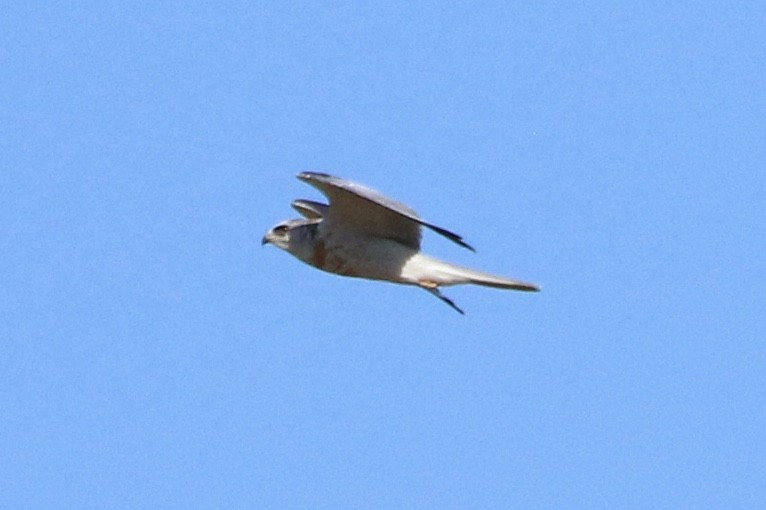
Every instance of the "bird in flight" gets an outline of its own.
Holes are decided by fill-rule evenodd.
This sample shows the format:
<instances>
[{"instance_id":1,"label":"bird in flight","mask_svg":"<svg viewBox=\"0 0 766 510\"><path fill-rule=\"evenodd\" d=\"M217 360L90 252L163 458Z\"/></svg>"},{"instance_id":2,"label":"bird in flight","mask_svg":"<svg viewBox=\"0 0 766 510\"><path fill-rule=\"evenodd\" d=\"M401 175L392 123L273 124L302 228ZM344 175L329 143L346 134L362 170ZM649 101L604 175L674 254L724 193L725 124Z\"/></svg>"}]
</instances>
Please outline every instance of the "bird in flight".
<instances>
[{"instance_id":1,"label":"bird in flight","mask_svg":"<svg viewBox=\"0 0 766 510\"><path fill-rule=\"evenodd\" d=\"M470 250L475 251L461 236L421 219L411 208L366 186L323 173L302 171L297 177L302 181L314 186L327 197L329 204L300 199L291 204L304 218L284 221L271 228L262 239L262 245L271 244L286 251L302 261L319 269L335 274L419 286L440 299L460 313L464 313L452 300L442 294L439 287L461 284L473 284L497 288L524 291L539 291L538 287L533 284L494 275L455 265L426 255L420 251L422 227L426 227Z\"/></svg>"}]
</instances>

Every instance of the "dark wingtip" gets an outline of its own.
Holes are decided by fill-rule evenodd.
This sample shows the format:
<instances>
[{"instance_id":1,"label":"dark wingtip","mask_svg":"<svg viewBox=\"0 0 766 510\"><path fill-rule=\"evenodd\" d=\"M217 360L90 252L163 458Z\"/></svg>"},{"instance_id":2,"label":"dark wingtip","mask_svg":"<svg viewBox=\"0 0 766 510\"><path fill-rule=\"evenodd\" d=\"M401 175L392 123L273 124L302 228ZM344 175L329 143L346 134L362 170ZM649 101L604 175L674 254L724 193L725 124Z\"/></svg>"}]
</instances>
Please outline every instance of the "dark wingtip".
<instances>
[{"instance_id":1,"label":"dark wingtip","mask_svg":"<svg viewBox=\"0 0 766 510\"><path fill-rule=\"evenodd\" d=\"M462 315L465 315L465 312L459 307L455 304L453 300L449 298L442 294L438 287L431 287L433 288L426 287L422 287L422 288L438 298Z\"/></svg>"},{"instance_id":2,"label":"dark wingtip","mask_svg":"<svg viewBox=\"0 0 766 510\"><path fill-rule=\"evenodd\" d=\"M455 304L453 300L447 297L440 293L436 295L438 297L453 309L462 315L465 315L465 313L460 307Z\"/></svg>"},{"instance_id":3,"label":"dark wingtip","mask_svg":"<svg viewBox=\"0 0 766 510\"><path fill-rule=\"evenodd\" d=\"M475 253L477 251L472 246L465 241L463 239L461 236L443 228L426 222L421 222L421 224L427 227L449 239L459 245Z\"/></svg>"},{"instance_id":4,"label":"dark wingtip","mask_svg":"<svg viewBox=\"0 0 766 510\"><path fill-rule=\"evenodd\" d=\"M464 247L473 252L476 253L476 249L472 246L465 242L461 240L457 243Z\"/></svg>"}]
</instances>

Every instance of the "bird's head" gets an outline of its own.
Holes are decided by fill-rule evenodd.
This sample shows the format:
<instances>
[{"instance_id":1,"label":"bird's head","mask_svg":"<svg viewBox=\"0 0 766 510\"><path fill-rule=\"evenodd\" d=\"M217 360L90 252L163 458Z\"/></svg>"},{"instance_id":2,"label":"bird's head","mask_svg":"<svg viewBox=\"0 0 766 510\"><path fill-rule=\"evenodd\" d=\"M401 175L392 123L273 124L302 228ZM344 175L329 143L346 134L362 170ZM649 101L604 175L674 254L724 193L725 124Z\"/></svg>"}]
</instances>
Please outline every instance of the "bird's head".
<instances>
[{"instance_id":1,"label":"bird's head","mask_svg":"<svg viewBox=\"0 0 766 510\"><path fill-rule=\"evenodd\" d=\"M295 219L283 221L271 228L264 236L261 241L261 245L270 244L289 252L294 253L300 248L309 237L313 237L314 232L316 228L317 220Z\"/></svg>"}]
</instances>

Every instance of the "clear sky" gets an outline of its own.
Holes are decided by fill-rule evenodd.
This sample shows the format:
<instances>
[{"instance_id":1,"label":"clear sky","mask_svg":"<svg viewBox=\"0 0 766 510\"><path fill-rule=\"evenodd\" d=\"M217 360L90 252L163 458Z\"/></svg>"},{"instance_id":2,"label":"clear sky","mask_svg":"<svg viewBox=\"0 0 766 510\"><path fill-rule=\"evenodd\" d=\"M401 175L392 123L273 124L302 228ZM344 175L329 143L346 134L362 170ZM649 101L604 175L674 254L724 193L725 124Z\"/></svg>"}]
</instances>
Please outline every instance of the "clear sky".
<instances>
[{"instance_id":1,"label":"clear sky","mask_svg":"<svg viewBox=\"0 0 766 510\"><path fill-rule=\"evenodd\" d=\"M766 8L764 2L128 2L65 2L5 2L0 21L0 508L458 508L591 509L766 508ZM373 186L414 207L423 217L459 233L478 249L475 255L427 232L423 247L436 257L541 284L539 295L459 286L444 291L468 312L464 317L419 289L333 276L311 268L259 239L277 221L296 216L289 201L321 195L294 178L303 169L328 172Z\"/></svg>"}]
</instances>

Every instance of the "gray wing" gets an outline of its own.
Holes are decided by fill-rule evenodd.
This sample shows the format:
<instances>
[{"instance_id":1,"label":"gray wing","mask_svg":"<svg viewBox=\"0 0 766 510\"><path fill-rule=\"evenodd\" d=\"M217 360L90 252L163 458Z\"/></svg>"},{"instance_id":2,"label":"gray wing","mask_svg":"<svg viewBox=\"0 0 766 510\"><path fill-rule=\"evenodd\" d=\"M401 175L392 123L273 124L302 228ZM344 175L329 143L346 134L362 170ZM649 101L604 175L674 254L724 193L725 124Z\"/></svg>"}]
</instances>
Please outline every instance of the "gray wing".
<instances>
[{"instance_id":1,"label":"gray wing","mask_svg":"<svg viewBox=\"0 0 766 510\"><path fill-rule=\"evenodd\" d=\"M440 234L471 251L476 251L458 235L421 219L414 210L402 203L386 196L375 190L362 185L323 173L313 172L303 172L298 175L299 179L319 189L330 201L329 211L321 216L331 221L371 235L395 240L412 248L419 249L422 225Z\"/></svg>"},{"instance_id":2,"label":"gray wing","mask_svg":"<svg viewBox=\"0 0 766 510\"><path fill-rule=\"evenodd\" d=\"M311 219L316 219L321 218L327 215L328 205L304 199L298 199L291 203L292 207L305 217Z\"/></svg>"}]
</instances>

